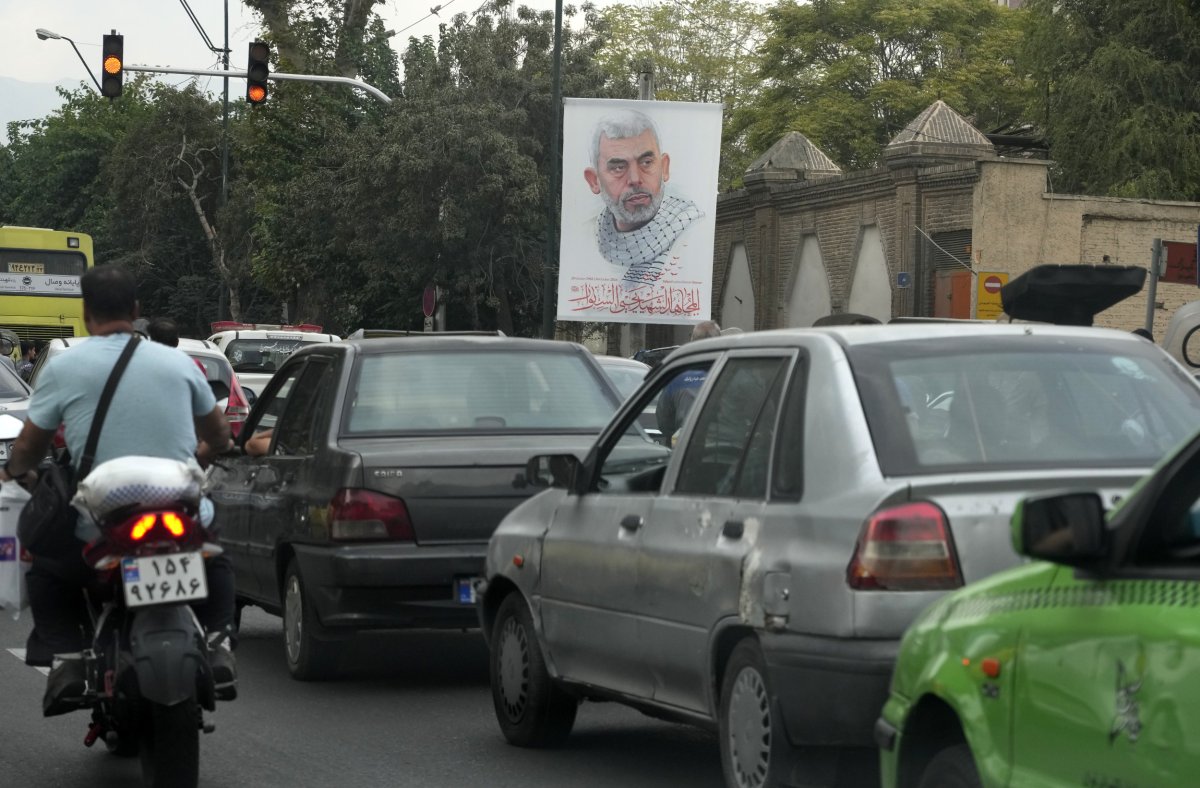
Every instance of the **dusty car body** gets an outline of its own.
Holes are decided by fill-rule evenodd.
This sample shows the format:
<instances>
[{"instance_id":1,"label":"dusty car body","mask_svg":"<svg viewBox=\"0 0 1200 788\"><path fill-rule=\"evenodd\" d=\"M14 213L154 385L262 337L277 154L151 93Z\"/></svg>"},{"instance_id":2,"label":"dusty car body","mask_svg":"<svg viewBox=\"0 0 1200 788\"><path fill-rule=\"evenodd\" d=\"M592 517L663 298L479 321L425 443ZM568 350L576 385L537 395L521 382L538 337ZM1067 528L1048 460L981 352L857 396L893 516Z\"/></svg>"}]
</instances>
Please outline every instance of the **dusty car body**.
<instances>
[{"instance_id":1,"label":"dusty car body","mask_svg":"<svg viewBox=\"0 0 1200 788\"><path fill-rule=\"evenodd\" d=\"M1119 332L1051 326L931 324L841 327L756 333L692 343L677 351L624 406L582 463L547 456L530 465L526 476L558 485L514 509L491 538L481 615L493 652L493 694L501 729L516 744L543 745L559 742L574 721L573 699L615 699L651 713L717 728L729 785L779 785L806 764L793 756L797 747L869 747L902 634L922 609L952 589L1018 563L1009 541L1008 519L1022 496L1062 488L1093 489L1114 502L1200 418L1200 388L1167 356L1140 338ZM705 370L704 384L672 452L633 429L641 409L682 374Z\"/></svg>"}]
</instances>

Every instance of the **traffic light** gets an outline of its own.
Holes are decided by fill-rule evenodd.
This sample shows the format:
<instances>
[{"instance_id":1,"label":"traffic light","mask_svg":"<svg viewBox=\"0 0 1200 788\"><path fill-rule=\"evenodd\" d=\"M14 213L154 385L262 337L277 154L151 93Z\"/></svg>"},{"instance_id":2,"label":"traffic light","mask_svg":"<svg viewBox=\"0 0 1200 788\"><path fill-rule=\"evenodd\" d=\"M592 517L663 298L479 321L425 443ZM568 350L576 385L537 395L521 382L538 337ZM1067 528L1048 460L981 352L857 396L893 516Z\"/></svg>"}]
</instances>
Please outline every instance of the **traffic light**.
<instances>
[{"instance_id":1,"label":"traffic light","mask_svg":"<svg viewBox=\"0 0 1200 788\"><path fill-rule=\"evenodd\" d=\"M263 103L267 97L267 81L269 74L269 59L270 51L267 43L260 41L256 41L249 44L247 75L247 100L250 104L255 105Z\"/></svg>"},{"instance_id":2,"label":"traffic light","mask_svg":"<svg viewBox=\"0 0 1200 788\"><path fill-rule=\"evenodd\" d=\"M121 96L123 85L123 36L115 33L103 35L102 50L101 92L104 97L115 98Z\"/></svg>"}]
</instances>

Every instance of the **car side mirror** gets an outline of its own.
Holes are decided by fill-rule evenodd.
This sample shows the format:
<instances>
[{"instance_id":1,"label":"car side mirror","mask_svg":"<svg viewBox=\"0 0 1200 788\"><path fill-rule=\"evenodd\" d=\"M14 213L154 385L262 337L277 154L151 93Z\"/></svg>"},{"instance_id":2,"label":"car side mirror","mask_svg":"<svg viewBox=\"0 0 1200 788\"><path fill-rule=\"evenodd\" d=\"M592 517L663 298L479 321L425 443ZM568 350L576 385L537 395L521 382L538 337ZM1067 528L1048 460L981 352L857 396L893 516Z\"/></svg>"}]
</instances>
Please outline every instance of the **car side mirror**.
<instances>
[{"instance_id":1,"label":"car side mirror","mask_svg":"<svg viewBox=\"0 0 1200 788\"><path fill-rule=\"evenodd\" d=\"M528 486L545 488L549 487L573 489L575 478L581 464L577 457L571 454L536 455L527 462L525 473L525 481Z\"/></svg>"},{"instance_id":2,"label":"car side mirror","mask_svg":"<svg viewBox=\"0 0 1200 788\"><path fill-rule=\"evenodd\" d=\"M1070 493L1024 499L1018 505L1012 518L1012 538L1015 552L1034 558L1074 566L1086 565L1106 556L1108 552L1109 538L1102 498L1094 492Z\"/></svg>"}]
</instances>

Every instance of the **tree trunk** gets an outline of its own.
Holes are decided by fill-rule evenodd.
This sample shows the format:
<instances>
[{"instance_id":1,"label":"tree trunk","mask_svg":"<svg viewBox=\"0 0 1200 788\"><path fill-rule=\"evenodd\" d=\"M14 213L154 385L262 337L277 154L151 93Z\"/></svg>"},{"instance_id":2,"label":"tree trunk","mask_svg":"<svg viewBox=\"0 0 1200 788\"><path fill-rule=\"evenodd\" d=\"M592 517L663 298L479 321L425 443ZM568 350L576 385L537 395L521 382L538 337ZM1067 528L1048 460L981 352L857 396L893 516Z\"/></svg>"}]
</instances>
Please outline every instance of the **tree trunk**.
<instances>
[{"instance_id":1,"label":"tree trunk","mask_svg":"<svg viewBox=\"0 0 1200 788\"><path fill-rule=\"evenodd\" d=\"M297 43L290 24L290 13L293 0L245 0L246 6L262 14L265 26L271 35L272 42L278 51L280 61L287 64L288 69L300 73L307 72L308 59L305 51Z\"/></svg>"},{"instance_id":2,"label":"tree trunk","mask_svg":"<svg viewBox=\"0 0 1200 788\"><path fill-rule=\"evenodd\" d=\"M511 302L507 280L502 266L492 280L492 291L497 303L497 327L507 336L514 336L514 331Z\"/></svg>"},{"instance_id":3,"label":"tree trunk","mask_svg":"<svg viewBox=\"0 0 1200 788\"><path fill-rule=\"evenodd\" d=\"M370 12L378 0L344 0L341 28L338 34L338 43L335 55L335 67L339 75L354 78L358 76L358 68L356 55L360 53Z\"/></svg>"}]
</instances>

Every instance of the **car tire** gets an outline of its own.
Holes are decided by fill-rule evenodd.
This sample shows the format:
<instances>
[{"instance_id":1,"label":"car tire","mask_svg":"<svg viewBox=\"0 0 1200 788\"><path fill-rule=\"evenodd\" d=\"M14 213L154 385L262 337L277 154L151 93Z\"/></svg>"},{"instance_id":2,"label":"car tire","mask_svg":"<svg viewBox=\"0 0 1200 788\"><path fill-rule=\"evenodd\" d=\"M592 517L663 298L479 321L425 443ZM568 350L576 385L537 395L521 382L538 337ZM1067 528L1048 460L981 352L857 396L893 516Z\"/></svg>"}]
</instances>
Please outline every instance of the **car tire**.
<instances>
[{"instance_id":1,"label":"car tire","mask_svg":"<svg viewBox=\"0 0 1200 788\"><path fill-rule=\"evenodd\" d=\"M572 731L579 704L578 700L563 689L548 673L529 609L520 593L511 593L501 603L494 623L489 662L491 687L495 713L503 734L511 744L524 747L551 747L561 745Z\"/></svg>"},{"instance_id":2,"label":"car tire","mask_svg":"<svg viewBox=\"0 0 1200 788\"><path fill-rule=\"evenodd\" d=\"M982 788L982 781L977 769L969 746L963 742L940 750L929 762L922 773L918 788Z\"/></svg>"},{"instance_id":3,"label":"car tire","mask_svg":"<svg viewBox=\"0 0 1200 788\"><path fill-rule=\"evenodd\" d=\"M289 670L293 678L303 681L316 681L329 678L336 672L338 660L336 644L322 638L323 630L300 572L297 561L293 557L285 575L282 595L285 656Z\"/></svg>"},{"instance_id":4,"label":"car tire","mask_svg":"<svg viewBox=\"0 0 1200 788\"><path fill-rule=\"evenodd\" d=\"M786 766L784 754L787 747L781 716L774 702L762 650L756 638L748 637L737 644L731 654L723 676L720 699L719 738L721 759L726 785L732 788L775 788L781 785Z\"/></svg>"}]
</instances>

